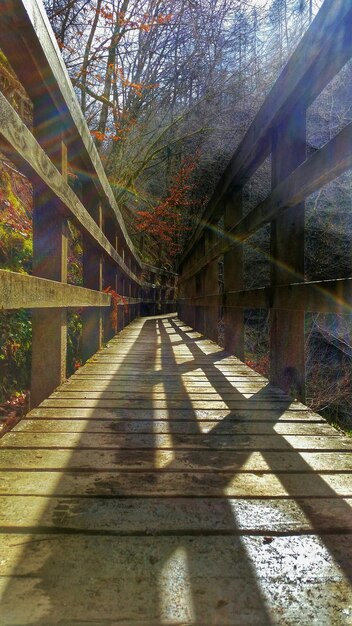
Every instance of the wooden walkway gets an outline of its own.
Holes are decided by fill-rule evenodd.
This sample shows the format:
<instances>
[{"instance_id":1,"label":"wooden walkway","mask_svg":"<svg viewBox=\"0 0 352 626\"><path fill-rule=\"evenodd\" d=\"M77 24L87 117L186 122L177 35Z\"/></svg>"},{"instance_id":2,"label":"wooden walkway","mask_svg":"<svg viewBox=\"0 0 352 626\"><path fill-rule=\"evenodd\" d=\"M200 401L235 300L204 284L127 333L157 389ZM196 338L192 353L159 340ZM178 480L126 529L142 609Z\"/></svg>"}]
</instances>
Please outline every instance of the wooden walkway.
<instances>
[{"instance_id":1,"label":"wooden walkway","mask_svg":"<svg viewBox=\"0 0 352 626\"><path fill-rule=\"evenodd\" d=\"M1 518L0 558L1 626L28 625L187 625L352 625L351 563L352 440L340 435L319 416L267 384L266 380L179 321L175 316L136 320L1 440L0 514Z\"/></svg>"}]
</instances>

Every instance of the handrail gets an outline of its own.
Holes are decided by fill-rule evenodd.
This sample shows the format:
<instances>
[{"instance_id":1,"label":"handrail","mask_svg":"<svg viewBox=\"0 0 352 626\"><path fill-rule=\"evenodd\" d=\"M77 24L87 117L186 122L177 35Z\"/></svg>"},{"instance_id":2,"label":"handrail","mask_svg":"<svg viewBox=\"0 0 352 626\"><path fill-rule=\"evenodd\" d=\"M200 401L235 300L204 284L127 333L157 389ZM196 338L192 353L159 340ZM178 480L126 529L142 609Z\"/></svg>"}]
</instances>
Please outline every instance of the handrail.
<instances>
[{"instance_id":1,"label":"handrail","mask_svg":"<svg viewBox=\"0 0 352 626\"><path fill-rule=\"evenodd\" d=\"M304 401L305 358L304 349L304 311L342 312L351 311L352 295L352 279L304 282L304 202L307 197L352 167L352 124L348 124L323 147L307 158L306 151L306 114L308 107L352 56L352 5L344 0L326 0L270 92L231 159L187 245L180 263L180 293L178 311L181 318L216 341L218 334L218 309L224 310L225 348L244 359L244 308L265 308L270 310L270 381L286 390L294 389L294 393ZM271 224L271 286L259 289L243 289L243 242L266 224ZM244 216L242 212L242 191L245 184L271 153L272 190L268 197ZM218 261L224 256L224 286L219 294ZM224 222L223 237L214 236L214 228L221 218Z\"/></svg>"},{"instance_id":2,"label":"handrail","mask_svg":"<svg viewBox=\"0 0 352 626\"><path fill-rule=\"evenodd\" d=\"M222 175L201 219L191 236L181 259L181 264L187 257L192 248L200 238L208 223L216 223L223 213L223 204L226 200L226 195L233 196L237 189L241 189L270 153L274 130L291 115L298 103L306 110L314 100L352 55L352 39L350 35L352 26L352 5L344 0L326 0L265 100Z\"/></svg>"},{"instance_id":3,"label":"handrail","mask_svg":"<svg viewBox=\"0 0 352 626\"><path fill-rule=\"evenodd\" d=\"M102 346L102 342L129 323L140 312L142 273L142 263L130 239L93 141L79 106L43 6L40 0L3 0L0 13L0 45L33 107L33 125L23 120L0 91L0 149L32 183L34 196L33 217L33 276L0 270L0 309L30 308L32 312L32 370L31 405L35 406L51 393L66 377L66 353L67 309L71 307L83 307L82 353L85 361ZM67 285L67 222L69 218L83 235L83 287ZM123 297L118 316L110 316L111 296L102 291L108 287ZM80 182L79 189L76 194L68 183L68 167Z\"/></svg>"}]
</instances>

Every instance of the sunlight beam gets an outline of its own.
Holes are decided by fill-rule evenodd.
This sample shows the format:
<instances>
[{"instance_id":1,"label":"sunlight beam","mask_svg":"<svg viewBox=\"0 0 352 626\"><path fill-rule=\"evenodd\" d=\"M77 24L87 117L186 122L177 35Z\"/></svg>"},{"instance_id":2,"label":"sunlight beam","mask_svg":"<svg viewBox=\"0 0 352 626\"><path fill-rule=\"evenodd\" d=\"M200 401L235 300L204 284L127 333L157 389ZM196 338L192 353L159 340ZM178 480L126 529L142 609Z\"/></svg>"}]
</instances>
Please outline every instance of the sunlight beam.
<instances>
[{"instance_id":1,"label":"sunlight beam","mask_svg":"<svg viewBox=\"0 0 352 626\"><path fill-rule=\"evenodd\" d=\"M161 624L166 626L180 624L196 624L196 619L194 605L192 595L187 554L186 550L183 546L179 546L166 562L162 569L159 582L160 588L160 604Z\"/></svg>"}]
</instances>

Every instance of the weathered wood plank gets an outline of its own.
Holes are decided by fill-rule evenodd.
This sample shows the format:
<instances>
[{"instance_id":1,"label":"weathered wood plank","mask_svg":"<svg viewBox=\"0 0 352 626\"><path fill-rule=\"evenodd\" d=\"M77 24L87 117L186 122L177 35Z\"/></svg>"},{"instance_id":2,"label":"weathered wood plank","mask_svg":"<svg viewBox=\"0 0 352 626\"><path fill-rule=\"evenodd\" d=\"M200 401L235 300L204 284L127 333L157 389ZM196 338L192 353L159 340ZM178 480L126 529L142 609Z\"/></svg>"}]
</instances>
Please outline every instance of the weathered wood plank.
<instances>
[{"instance_id":1,"label":"weathered wood plank","mask_svg":"<svg viewBox=\"0 0 352 626\"><path fill-rule=\"evenodd\" d=\"M58 449L40 450L22 449L21 454L16 450L2 450L0 464L1 470L43 470L45 475L49 470L83 472L91 470L99 475L103 471L145 471L150 472L169 471L207 471L214 473L221 471L237 472L270 473L301 472L303 477L315 472L352 472L352 451L324 451L312 452L308 450L302 450L298 453L287 446L286 450L267 451L266 456L258 452L217 450L210 454L208 450L179 450L176 455L173 451L160 449L156 455L145 449L132 454L130 450L62 450ZM9 485L17 481L16 475L8 476ZM30 472L27 478L30 483ZM61 477L57 473L56 480Z\"/></svg>"},{"instance_id":2,"label":"weathered wood plank","mask_svg":"<svg viewBox=\"0 0 352 626\"><path fill-rule=\"evenodd\" d=\"M77 391L64 389L52 393L51 398L66 399L100 399L104 394L104 398L115 400L145 400L148 404L151 398L154 400L161 400L165 399L165 392L156 390L151 391L139 392L138 389L135 393L132 391L127 392L112 390L109 386L102 391L78 390ZM174 389L166 390L172 393L172 401L185 401L187 398L191 400L203 400L207 402L226 400L233 399L237 391L239 395L239 399L242 399L241 393L245 394L250 392L259 393L260 389L251 387L228 387L220 392L218 388L210 390L207 393L201 390L193 391L186 385L183 390L178 391ZM261 392L261 398L272 400L274 405L276 399L283 400L282 393L278 390L269 390L265 392Z\"/></svg>"},{"instance_id":3,"label":"weathered wood plank","mask_svg":"<svg viewBox=\"0 0 352 626\"><path fill-rule=\"evenodd\" d=\"M335 312L342 314L349 311L352 305L352 278L316 281L271 287L267 287L237 291L228 291L223 294L223 304L225 308L251 308L293 310L328 313ZM208 297L208 302L214 306L219 306L221 302L220 296L216 295ZM202 305L205 300L201 297L191 299L192 305Z\"/></svg>"},{"instance_id":4,"label":"weathered wood plank","mask_svg":"<svg viewBox=\"0 0 352 626\"><path fill-rule=\"evenodd\" d=\"M41 278L0 269L0 308L7 309L30 308L61 308L90 306L109 307L111 302L111 296L107 294L93 290Z\"/></svg>"},{"instance_id":5,"label":"weathered wood plank","mask_svg":"<svg viewBox=\"0 0 352 626\"><path fill-rule=\"evenodd\" d=\"M193 410L197 409L208 410L206 409L221 410L225 409L234 410L246 410L247 407L253 412L258 409L269 409L276 413L284 412L288 407L285 401L280 402L269 398L266 400L253 400L252 397L250 402L244 398L237 400L232 399L227 402L222 400L212 400L214 401L198 400L192 401L190 406L190 400L186 399L176 401L172 399L156 400L133 399L115 400L102 397L98 399L63 399L50 397L42 402L41 406L44 408L51 408L55 409L62 408L87 408L98 409L109 408L113 409L128 408L132 409L139 408L144 410L165 409L174 409L178 410L189 409Z\"/></svg>"},{"instance_id":6,"label":"weathered wood plank","mask_svg":"<svg viewBox=\"0 0 352 626\"><path fill-rule=\"evenodd\" d=\"M25 434L36 433L46 434L63 433L105 434L110 433L133 433L150 434L151 430L155 434L170 434L170 420L137 420L85 419L52 419L48 418L37 419L23 418L12 431L12 433L20 432ZM234 434L269 435L275 433L279 435L302 435L327 436L336 434L336 430L321 420L314 423L297 420L283 421L275 423L267 421L247 423L243 421L239 423L232 420L221 425L221 434ZM194 420L172 420L172 434L192 435L198 427ZM211 431L219 422L215 420L203 420L199 426L201 432L206 433Z\"/></svg>"},{"instance_id":7,"label":"weathered wood plank","mask_svg":"<svg viewBox=\"0 0 352 626\"><path fill-rule=\"evenodd\" d=\"M132 498L124 499L78 498L72 497L64 499L58 497L26 496L26 507L27 515L24 519L21 499L8 496L0 496L0 524L1 532L29 529L37 534L48 529L104 532L119 536L177 535L206 534L213 535L225 533L231 535L254 533L276 536L280 534L335 530L352 530L352 518L348 513L348 509L352 504L352 499L325 498L302 500L303 508L310 506L312 513L308 519L300 507L285 499L247 499L167 498L152 498L148 499ZM231 508L237 521L235 526L232 516L223 514L225 505Z\"/></svg>"},{"instance_id":8,"label":"weathered wood plank","mask_svg":"<svg viewBox=\"0 0 352 626\"><path fill-rule=\"evenodd\" d=\"M93 471L80 472L68 471L62 473L46 471L37 473L34 478L33 472L22 470L17 471L15 484L12 478L12 472L0 470L0 496L11 495L51 496L55 484L55 497L76 496L100 497L104 496L129 498L134 497L219 497L259 498L292 497L290 498L323 497L351 497L351 474L332 474L326 473L321 477L317 475L290 472L283 477L274 473L266 473L264 478L256 473L234 473L230 471L204 472L199 467L194 471L172 472L164 470L158 473L145 471L132 472L127 470L115 472L104 471L96 472L93 464L89 464Z\"/></svg>"},{"instance_id":9,"label":"weathered wood plank","mask_svg":"<svg viewBox=\"0 0 352 626\"><path fill-rule=\"evenodd\" d=\"M252 452L259 449L263 451L287 450L291 447L298 451L305 450L338 450L343 452L351 449L351 441L343 437L337 432L333 435L288 435L282 436L277 434L259 435L252 435L237 433L223 434L221 425L215 426L209 433L197 432L196 424L192 434L179 434L174 433L170 424L169 434L145 434L93 433L50 433L32 434L19 431L9 433L3 443L2 449L34 449L38 450L51 448L56 449L71 449L75 450L90 449L102 450L147 449L152 450L173 449L177 454L177 450L213 450L236 451L247 450Z\"/></svg>"},{"instance_id":10,"label":"weathered wood plank","mask_svg":"<svg viewBox=\"0 0 352 626\"><path fill-rule=\"evenodd\" d=\"M351 538L346 534L337 537L328 533L323 537L295 535L274 537L258 536L176 536L122 537L52 533L42 532L33 537L32 533L2 534L0 540L7 558L1 560L2 600L2 617L5 623L23 623L23 617L30 615L33 623L82 623L102 624L110 622L156 626L161 623L192 623L195 613L199 624L209 624L209 618L225 626L263 626L272 623L310 623L313 615L317 622L337 626L344 619L350 603L350 585L343 572L343 562L351 559ZM187 601L191 590L195 599L190 606ZM224 513L232 514L230 507L224 507ZM281 584L275 596L272 590L278 588L278 579ZM13 560L17 563L14 577ZM330 554L329 549L335 553L335 560ZM193 576L188 578L189 567ZM11 584L5 586L11 576Z\"/></svg>"},{"instance_id":11,"label":"weathered wood plank","mask_svg":"<svg viewBox=\"0 0 352 626\"><path fill-rule=\"evenodd\" d=\"M227 393L236 389L240 392L253 390L258 391L267 387L267 381L259 382L245 382L241 379L227 383L225 382L218 382L215 389L209 381L201 379L198 382L185 380L178 381L177 379L171 381L168 387L168 391L177 394L193 393L212 394L222 392ZM71 379L59 387L56 391L71 392L82 392L87 391L96 392L111 391L124 393L126 386L126 382L115 379L107 383L101 380L88 379L81 375L73 380ZM139 385L136 387L135 394L139 395L143 393L150 393L151 389L150 384Z\"/></svg>"},{"instance_id":12,"label":"weathered wood plank","mask_svg":"<svg viewBox=\"0 0 352 626\"><path fill-rule=\"evenodd\" d=\"M282 411L276 411L271 408L253 407L249 409L238 407L235 411L214 409L198 409L194 408L180 409L130 408L108 409L100 408L44 407L40 406L29 413L27 417L57 419L83 419L92 418L96 419L129 420L144 419L153 421L159 419L166 420L171 419L181 421L196 420L200 422L210 420L221 421L230 414L233 422L246 420L258 422L268 420L276 423L283 420L295 419L314 422L321 421L321 417L306 408L302 410L301 406L291 406L289 410Z\"/></svg>"}]
</instances>

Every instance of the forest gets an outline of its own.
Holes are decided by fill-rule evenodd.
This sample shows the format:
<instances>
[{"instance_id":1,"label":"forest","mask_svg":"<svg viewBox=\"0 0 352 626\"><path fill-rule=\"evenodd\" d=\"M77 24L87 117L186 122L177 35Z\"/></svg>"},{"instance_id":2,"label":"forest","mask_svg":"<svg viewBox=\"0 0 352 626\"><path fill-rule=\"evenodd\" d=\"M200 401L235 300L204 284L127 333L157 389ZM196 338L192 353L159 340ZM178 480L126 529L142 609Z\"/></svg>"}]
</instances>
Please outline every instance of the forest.
<instances>
[{"instance_id":1,"label":"forest","mask_svg":"<svg viewBox=\"0 0 352 626\"><path fill-rule=\"evenodd\" d=\"M175 272L186 240L202 214L220 176L267 94L322 4L322 0L92 0L44 0L46 11L83 113L133 241L144 261ZM306 364L307 404L346 431L352 430L352 315L306 314ZM306 207L305 278L309 280L349 277L351 272L352 175L348 172L309 198ZM31 189L28 182L5 156L0 154L0 267L20 272L31 273ZM31 313L9 311L0 316L0 420L7 424L23 413L28 403L29 374L31 353ZM350 92L352 64L348 63L313 103L308 112L308 155L322 146L352 119ZM262 287L270 284L270 231L266 227L247 241L244 250L245 288ZM268 316L266 311L246 310L246 362L259 372L268 375ZM2 52L0 58L0 85L27 124L31 125L31 104ZM269 157L244 188L244 209L245 213L268 195L271 186ZM80 285L82 278L82 245L80 236L73 224L69 224L69 283ZM69 320L68 375L80 365L80 311L71 311ZM76 174L69 170L70 185L76 190L80 183ZM222 338L222 316L219 310L219 342ZM219 262L219 290L223 272Z\"/></svg>"}]
</instances>

